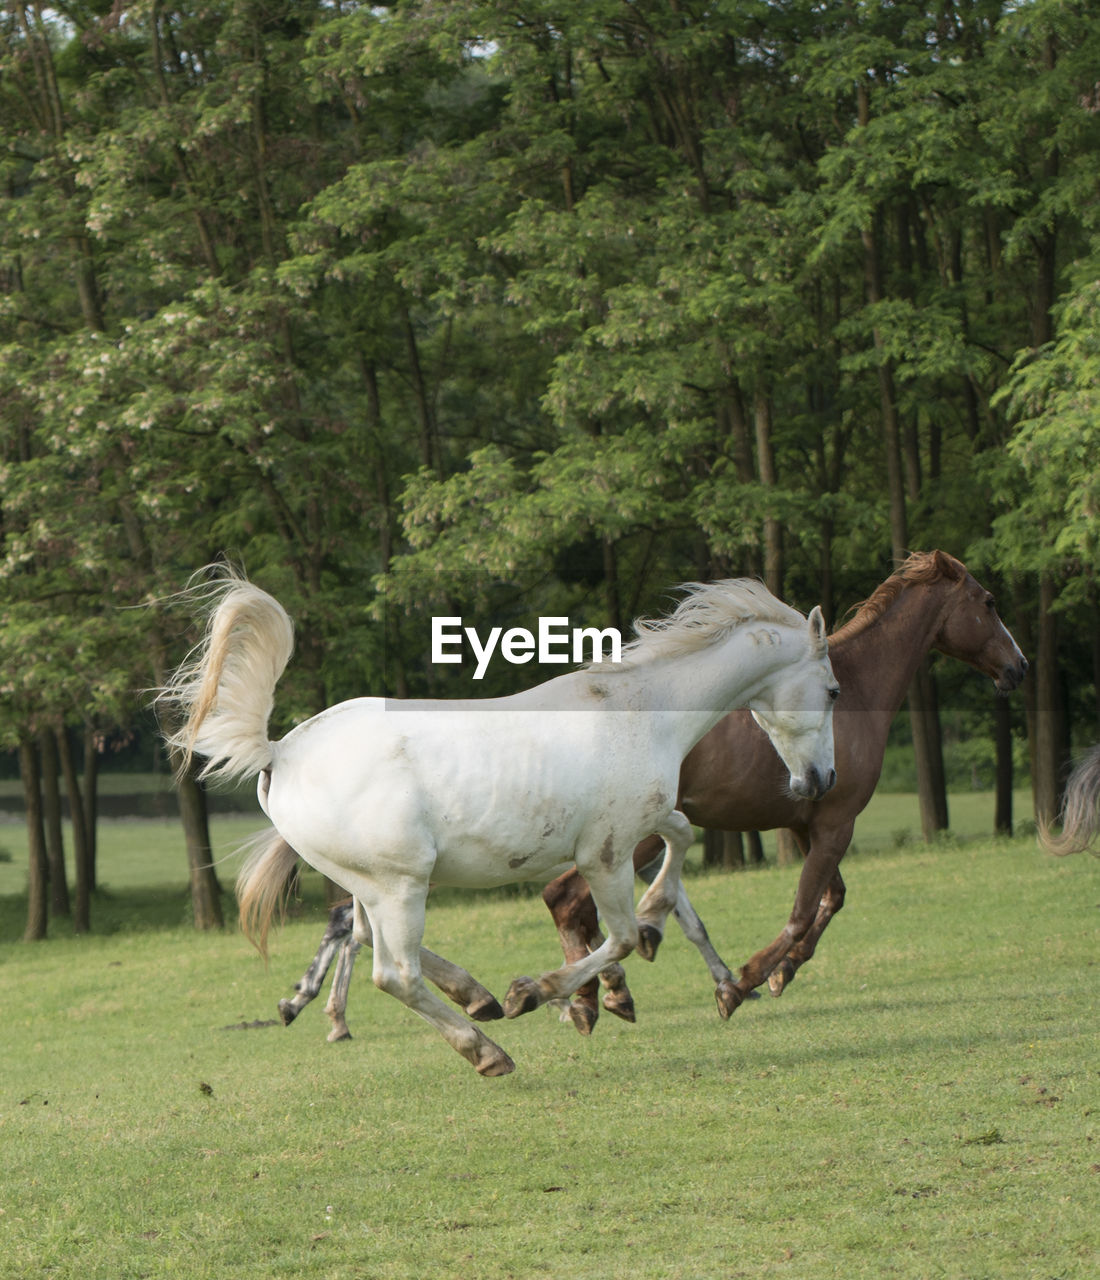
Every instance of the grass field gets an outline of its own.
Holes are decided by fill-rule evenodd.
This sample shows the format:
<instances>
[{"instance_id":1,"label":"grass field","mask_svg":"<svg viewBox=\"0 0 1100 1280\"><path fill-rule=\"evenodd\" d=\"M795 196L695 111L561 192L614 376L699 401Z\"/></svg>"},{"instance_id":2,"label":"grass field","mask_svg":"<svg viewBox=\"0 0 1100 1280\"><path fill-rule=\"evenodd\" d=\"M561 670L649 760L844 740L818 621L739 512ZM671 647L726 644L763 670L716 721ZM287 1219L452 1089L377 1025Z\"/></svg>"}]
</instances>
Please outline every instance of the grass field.
<instances>
[{"instance_id":1,"label":"grass field","mask_svg":"<svg viewBox=\"0 0 1100 1280\"><path fill-rule=\"evenodd\" d=\"M268 971L236 932L202 936L187 927L180 853L169 823L121 823L103 831L103 873L110 892L95 904L97 936L35 944L0 941L6 997L0 1094L0 1277L123 1280L140 1277L379 1280L798 1277L1068 1280L1100 1274L1100 1076L1097 1063L1100 864L1090 858L1050 860L1029 839L893 846L904 823L893 810L844 865L850 897L815 958L783 999L752 1002L721 1024L699 959L674 930L655 965L626 962L640 1017L634 1027L605 1016L587 1040L546 1011L488 1028L518 1062L513 1076L484 1081L415 1016L372 988L363 962L350 998L354 1041L329 1046L320 1000L290 1028L239 1026L271 1019L316 946L321 910L315 903L278 933ZM556 944L538 897L448 899L430 911L428 944L468 967L499 995L513 976L555 964ZM790 906L797 870L773 867L740 875L693 875L688 888L726 959L733 964L776 933ZM19 936L22 903L0 896L0 939ZM225 845L255 824L238 818L215 827ZM0 863L12 894L22 865Z\"/></svg>"},{"instance_id":2,"label":"grass field","mask_svg":"<svg viewBox=\"0 0 1100 1280\"><path fill-rule=\"evenodd\" d=\"M100 881L110 894L144 893L151 885L158 890L175 883L182 894L186 886L186 864L182 832L176 819L102 823ZM916 795L878 793L857 820L852 853L888 850L922 842L919 808ZM0 941L22 932L21 922L5 928L4 899L25 892L27 851L25 829L20 815L0 813ZM988 792L961 792L950 796L951 838L965 840L992 832L993 798ZM265 819L256 806L253 816L215 815L210 824L218 858L230 855L244 838L264 825ZM104 791L110 794L141 794L166 788L167 779L144 775L104 775ZM1017 827L1022 834L1033 831L1030 791L1017 791L1014 802ZM762 834L766 856L774 861L775 842L773 833ZM17 795L18 781L0 782L0 794ZM164 918L162 905L149 904L156 924ZM93 925L97 930L103 925L102 912ZM226 873L227 884L232 878L232 863ZM698 861L698 847L692 855Z\"/></svg>"}]
</instances>

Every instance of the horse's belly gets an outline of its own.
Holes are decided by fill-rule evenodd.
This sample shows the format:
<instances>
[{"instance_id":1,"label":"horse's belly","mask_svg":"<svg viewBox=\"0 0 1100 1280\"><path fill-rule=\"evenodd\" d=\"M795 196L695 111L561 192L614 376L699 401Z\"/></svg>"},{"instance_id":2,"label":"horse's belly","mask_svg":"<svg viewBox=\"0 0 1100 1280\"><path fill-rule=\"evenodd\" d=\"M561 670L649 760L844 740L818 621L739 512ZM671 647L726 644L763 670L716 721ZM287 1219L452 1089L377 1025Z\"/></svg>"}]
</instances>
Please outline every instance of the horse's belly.
<instances>
[{"instance_id":1,"label":"horse's belly","mask_svg":"<svg viewBox=\"0 0 1100 1280\"><path fill-rule=\"evenodd\" d=\"M517 814L514 809L494 807L476 814L444 808L432 825L435 842L435 863L431 877L434 883L468 887L489 887L529 880L548 882L562 869L572 864L577 834L575 820L560 801L548 797L528 814Z\"/></svg>"},{"instance_id":2,"label":"horse's belly","mask_svg":"<svg viewBox=\"0 0 1100 1280\"><path fill-rule=\"evenodd\" d=\"M460 849L445 851L438 855L431 874L432 884L466 888L491 888L530 880L542 884L548 883L572 865L571 859L564 859L558 854L515 854L506 856L506 852L497 849L485 850L483 855L468 842L463 842Z\"/></svg>"}]
</instances>

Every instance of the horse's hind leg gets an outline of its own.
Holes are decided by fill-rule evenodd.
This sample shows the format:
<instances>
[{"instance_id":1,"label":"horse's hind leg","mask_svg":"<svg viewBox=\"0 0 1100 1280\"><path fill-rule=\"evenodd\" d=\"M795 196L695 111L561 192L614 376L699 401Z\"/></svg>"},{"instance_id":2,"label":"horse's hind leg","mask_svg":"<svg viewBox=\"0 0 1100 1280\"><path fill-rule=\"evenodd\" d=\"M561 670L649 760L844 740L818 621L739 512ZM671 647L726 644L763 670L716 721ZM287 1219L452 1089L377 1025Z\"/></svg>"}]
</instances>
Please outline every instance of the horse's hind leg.
<instances>
[{"instance_id":1,"label":"horse's hind leg","mask_svg":"<svg viewBox=\"0 0 1100 1280\"><path fill-rule=\"evenodd\" d=\"M598 914L587 883L574 868L547 885L542 895L557 927L565 961L570 964L580 961L603 944L604 938L599 928ZM621 965L615 963L598 976L605 988L603 1004L608 1011L628 1021L634 1022L634 1006ZM599 1015L597 979L593 978L577 989L568 1005L569 1016L580 1034L591 1034Z\"/></svg>"},{"instance_id":2,"label":"horse's hind leg","mask_svg":"<svg viewBox=\"0 0 1100 1280\"><path fill-rule=\"evenodd\" d=\"M633 907L633 867L629 861L608 867L602 863L599 848L578 851L577 864L584 874L607 932L607 939L592 952L536 979L525 976L514 979L505 997L504 1006L506 1017L513 1018L530 1011L549 1001L567 997L636 948L638 940L638 928Z\"/></svg>"},{"instance_id":3,"label":"horse's hind leg","mask_svg":"<svg viewBox=\"0 0 1100 1280\"><path fill-rule=\"evenodd\" d=\"M423 974L450 999L462 1007L471 1020L481 1022L504 1018L503 1008L490 991L475 980L468 972L425 948L420 948L420 961Z\"/></svg>"},{"instance_id":4,"label":"horse's hind leg","mask_svg":"<svg viewBox=\"0 0 1100 1280\"><path fill-rule=\"evenodd\" d=\"M352 1037L346 1021L346 1012L348 991L356 957L363 944L349 933L340 951L329 997L325 1007L325 1011L333 1025L327 1037L329 1042L338 1042Z\"/></svg>"},{"instance_id":5,"label":"horse's hind leg","mask_svg":"<svg viewBox=\"0 0 1100 1280\"><path fill-rule=\"evenodd\" d=\"M334 906L330 912L328 924L317 952L307 971L295 986L295 997L280 1000L278 1006L280 1017L284 1025L290 1025L306 1005L318 995L333 958L346 939L350 937L352 926L352 905L350 899Z\"/></svg>"},{"instance_id":6,"label":"horse's hind leg","mask_svg":"<svg viewBox=\"0 0 1100 1280\"><path fill-rule=\"evenodd\" d=\"M410 877L392 877L384 888L364 880L357 885L355 913L357 937L365 925L373 931L373 978L375 985L411 1008L437 1029L447 1042L483 1075L495 1076L514 1071L514 1063L506 1053L475 1026L460 1016L427 988L422 975L420 944L424 930L427 884Z\"/></svg>"},{"instance_id":7,"label":"horse's hind leg","mask_svg":"<svg viewBox=\"0 0 1100 1280\"><path fill-rule=\"evenodd\" d=\"M452 1000L464 1008L467 1015L477 1022L504 1018L504 1012L496 998L466 971L422 947L420 957L422 973ZM356 956L362 945L349 936L345 941L338 960L329 999L325 1011L334 1025L327 1038L331 1042L352 1038L345 1019L349 985Z\"/></svg>"},{"instance_id":8,"label":"horse's hind leg","mask_svg":"<svg viewBox=\"0 0 1100 1280\"><path fill-rule=\"evenodd\" d=\"M569 1004L569 1015L580 1034L590 1034L596 1020L595 1002L599 987L603 988L602 1004L605 1010L630 1023L636 1022L634 1001L626 982L625 969L616 961L600 971L598 978L582 985L575 993ZM586 945L580 956L594 952L607 941L597 925L588 936ZM593 919L599 920L593 903L592 908ZM582 1005L578 999L583 996L587 998Z\"/></svg>"},{"instance_id":9,"label":"horse's hind leg","mask_svg":"<svg viewBox=\"0 0 1100 1280\"><path fill-rule=\"evenodd\" d=\"M654 879L638 904L637 921L639 933L638 952L643 958L651 961L655 958L669 913L675 910L679 899L681 883L680 879L685 855L693 839L693 830L686 817L678 811L673 811L661 826L655 830L665 840L666 850L664 859Z\"/></svg>"},{"instance_id":10,"label":"horse's hind leg","mask_svg":"<svg viewBox=\"0 0 1100 1280\"><path fill-rule=\"evenodd\" d=\"M352 1038L346 1019L348 994L356 957L362 946L373 947L373 938L369 923L365 916L361 921L359 940L352 937L353 902L349 899L332 908L328 926L317 954L307 973L297 985L295 999L279 1001L279 1009L285 1025L289 1025L305 1005L317 996L335 952L339 955L325 1011L333 1025L327 1040L334 1042ZM458 1004L462 1005L469 1016L478 1021L504 1018L503 1010L494 996L464 970L429 951L421 949L421 963L425 975Z\"/></svg>"},{"instance_id":11,"label":"horse's hind leg","mask_svg":"<svg viewBox=\"0 0 1100 1280\"><path fill-rule=\"evenodd\" d=\"M768 977L769 991L778 998L793 980L798 969L814 956L817 944L834 915L842 909L845 898L845 885L838 869L830 880L821 899L815 920L802 940L793 946Z\"/></svg>"}]
</instances>

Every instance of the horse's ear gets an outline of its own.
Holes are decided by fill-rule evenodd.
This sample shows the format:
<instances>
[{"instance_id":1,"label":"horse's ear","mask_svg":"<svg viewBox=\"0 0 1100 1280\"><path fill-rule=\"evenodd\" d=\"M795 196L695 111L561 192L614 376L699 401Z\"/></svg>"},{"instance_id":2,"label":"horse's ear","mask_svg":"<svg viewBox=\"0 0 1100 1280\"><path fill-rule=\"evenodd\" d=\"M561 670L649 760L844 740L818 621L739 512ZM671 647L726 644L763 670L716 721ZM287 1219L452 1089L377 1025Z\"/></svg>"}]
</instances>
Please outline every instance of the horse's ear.
<instances>
[{"instance_id":1,"label":"horse's ear","mask_svg":"<svg viewBox=\"0 0 1100 1280\"><path fill-rule=\"evenodd\" d=\"M808 626L811 647L816 657L825 656L828 646L826 628L823 615L820 606L815 606L809 615Z\"/></svg>"}]
</instances>

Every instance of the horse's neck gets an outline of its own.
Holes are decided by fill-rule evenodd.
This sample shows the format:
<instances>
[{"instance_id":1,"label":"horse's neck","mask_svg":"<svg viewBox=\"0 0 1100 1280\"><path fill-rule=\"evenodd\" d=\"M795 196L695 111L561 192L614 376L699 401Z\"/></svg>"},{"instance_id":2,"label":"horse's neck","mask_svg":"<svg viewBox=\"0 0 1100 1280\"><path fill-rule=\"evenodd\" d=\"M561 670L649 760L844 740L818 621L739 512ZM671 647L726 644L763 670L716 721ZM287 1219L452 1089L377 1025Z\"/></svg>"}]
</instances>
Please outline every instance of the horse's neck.
<instances>
[{"instance_id":1,"label":"horse's neck","mask_svg":"<svg viewBox=\"0 0 1100 1280\"><path fill-rule=\"evenodd\" d=\"M943 592L934 584L920 584L904 588L881 616L853 634L830 637L830 656L845 701L882 714L888 724L900 708L919 665L930 650L942 623L944 603Z\"/></svg>"},{"instance_id":2,"label":"horse's neck","mask_svg":"<svg viewBox=\"0 0 1100 1280\"><path fill-rule=\"evenodd\" d=\"M617 681L627 677L622 687L630 706L639 709L674 713L675 727L669 726L674 736L682 740L684 754L734 707L744 707L778 669L805 652L805 637L799 632L787 627L745 625L725 641L696 652L639 666L636 671L618 676Z\"/></svg>"}]
</instances>

